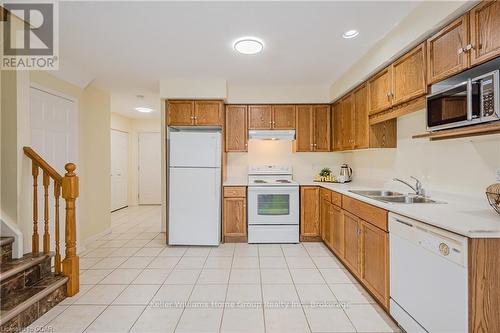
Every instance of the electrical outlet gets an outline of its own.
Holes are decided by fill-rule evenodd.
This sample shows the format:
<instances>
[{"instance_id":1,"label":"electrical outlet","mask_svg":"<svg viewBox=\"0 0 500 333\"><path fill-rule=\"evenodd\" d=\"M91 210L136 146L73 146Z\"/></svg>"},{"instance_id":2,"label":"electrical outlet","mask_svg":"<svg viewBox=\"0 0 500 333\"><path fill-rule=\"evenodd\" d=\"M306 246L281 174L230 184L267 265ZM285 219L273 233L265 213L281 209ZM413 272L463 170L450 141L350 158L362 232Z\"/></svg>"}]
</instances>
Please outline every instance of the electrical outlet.
<instances>
[{"instance_id":1,"label":"electrical outlet","mask_svg":"<svg viewBox=\"0 0 500 333\"><path fill-rule=\"evenodd\" d=\"M496 181L499 182L500 182L500 168L497 168L496 171Z\"/></svg>"}]
</instances>

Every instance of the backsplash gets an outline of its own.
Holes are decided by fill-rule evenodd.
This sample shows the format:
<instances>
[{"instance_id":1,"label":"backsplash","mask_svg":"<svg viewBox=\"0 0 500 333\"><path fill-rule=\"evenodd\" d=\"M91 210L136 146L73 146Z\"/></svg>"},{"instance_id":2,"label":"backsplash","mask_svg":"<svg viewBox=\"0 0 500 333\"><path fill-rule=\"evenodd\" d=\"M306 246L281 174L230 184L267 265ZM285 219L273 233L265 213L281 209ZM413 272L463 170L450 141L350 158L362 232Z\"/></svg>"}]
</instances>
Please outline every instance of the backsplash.
<instances>
[{"instance_id":1,"label":"backsplash","mask_svg":"<svg viewBox=\"0 0 500 333\"><path fill-rule=\"evenodd\" d=\"M422 180L426 189L441 192L450 192L478 197L484 197L486 187L495 182L495 170L500 167L500 135L493 135L481 137L456 139L430 142L426 139L411 139L412 135L425 133L425 111L423 110L398 118L398 140L396 149L381 149L343 153L346 160L352 167L354 171L354 178L358 180L373 179L389 182L395 177L407 179L412 175Z\"/></svg>"},{"instance_id":2,"label":"backsplash","mask_svg":"<svg viewBox=\"0 0 500 333\"><path fill-rule=\"evenodd\" d=\"M335 174L338 174L341 164L345 162L343 154L337 154L329 152L321 153L293 153L292 141L278 140L274 141L270 140L249 140L248 145L248 153L227 153L227 178L247 178L248 165L273 164L292 165L293 169L294 177L299 180L310 180L324 167L329 167L333 170Z\"/></svg>"}]
</instances>

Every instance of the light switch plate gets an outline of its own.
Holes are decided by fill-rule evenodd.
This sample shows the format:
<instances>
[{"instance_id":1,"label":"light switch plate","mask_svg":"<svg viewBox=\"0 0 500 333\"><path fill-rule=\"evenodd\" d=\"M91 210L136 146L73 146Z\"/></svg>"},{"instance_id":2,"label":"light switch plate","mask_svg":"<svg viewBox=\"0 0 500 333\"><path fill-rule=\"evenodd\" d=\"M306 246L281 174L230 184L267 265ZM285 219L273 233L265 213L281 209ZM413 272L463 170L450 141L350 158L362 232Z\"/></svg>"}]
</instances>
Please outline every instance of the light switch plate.
<instances>
[{"instance_id":1,"label":"light switch plate","mask_svg":"<svg viewBox=\"0 0 500 333\"><path fill-rule=\"evenodd\" d=\"M500 182L500 168L499 168L497 169L496 170L496 182Z\"/></svg>"}]
</instances>

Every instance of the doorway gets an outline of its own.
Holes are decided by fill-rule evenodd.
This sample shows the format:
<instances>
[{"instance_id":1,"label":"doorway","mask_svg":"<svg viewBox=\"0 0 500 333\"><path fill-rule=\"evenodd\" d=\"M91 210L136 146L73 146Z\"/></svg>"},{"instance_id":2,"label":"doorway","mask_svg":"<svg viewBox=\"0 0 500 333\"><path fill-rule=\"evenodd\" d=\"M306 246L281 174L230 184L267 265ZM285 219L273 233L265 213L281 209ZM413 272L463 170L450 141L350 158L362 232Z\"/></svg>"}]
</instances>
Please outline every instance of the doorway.
<instances>
[{"instance_id":1,"label":"doorway","mask_svg":"<svg viewBox=\"0 0 500 333\"><path fill-rule=\"evenodd\" d=\"M159 132L141 132L138 136L138 142L139 182L139 205L157 205L161 204L161 138Z\"/></svg>"},{"instance_id":2,"label":"doorway","mask_svg":"<svg viewBox=\"0 0 500 333\"><path fill-rule=\"evenodd\" d=\"M112 129L111 132L111 212L128 206L128 168L129 146L129 133Z\"/></svg>"}]
</instances>

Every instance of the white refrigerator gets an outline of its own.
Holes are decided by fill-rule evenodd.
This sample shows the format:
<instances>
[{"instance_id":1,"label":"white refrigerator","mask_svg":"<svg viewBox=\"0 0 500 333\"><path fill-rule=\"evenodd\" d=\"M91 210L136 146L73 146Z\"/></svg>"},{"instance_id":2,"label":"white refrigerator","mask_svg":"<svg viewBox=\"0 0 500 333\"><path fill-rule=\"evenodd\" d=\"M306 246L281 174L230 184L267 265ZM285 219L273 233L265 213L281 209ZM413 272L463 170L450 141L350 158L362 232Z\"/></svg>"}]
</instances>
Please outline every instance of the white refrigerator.
<instances>
[{"instance_id":1,"label":"white refrigerator","mask_svg":"<svg viewBox=\"0 0 500 333\"><path fill-rule=\"evenodd\" d=\"M168 236L170 245L220 245L221 226L221 130L210 130L186 129L180 130L172 129L169 134L169 170L168 185L169 189L168 200Z\"/></svg>"}]
</instances>

